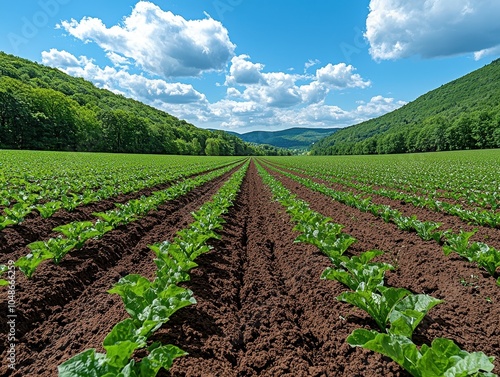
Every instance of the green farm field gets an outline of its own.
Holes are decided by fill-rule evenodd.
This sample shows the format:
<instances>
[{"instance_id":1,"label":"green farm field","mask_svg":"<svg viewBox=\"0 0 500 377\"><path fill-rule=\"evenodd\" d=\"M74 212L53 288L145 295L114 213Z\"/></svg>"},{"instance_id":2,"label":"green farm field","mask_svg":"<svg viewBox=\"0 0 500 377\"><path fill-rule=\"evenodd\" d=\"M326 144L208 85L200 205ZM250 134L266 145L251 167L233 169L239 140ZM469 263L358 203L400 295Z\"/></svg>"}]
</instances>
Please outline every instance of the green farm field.
<instances>
[{"instance_id":1,"label":"green farm field","mask_svg":"<svg viewBox=\"0 0 500 377\"><path fill-rule=\"evenodd\" d=\"M8 345L1 357L17 367L1 364L0 376L396 376L494 376L500 372L500 196L500 150L491 150L395 155L357 156L217 157L20 151L0 150L0 312L13 316L0 323L0 343Z\"/></svg>"}]
</instances>

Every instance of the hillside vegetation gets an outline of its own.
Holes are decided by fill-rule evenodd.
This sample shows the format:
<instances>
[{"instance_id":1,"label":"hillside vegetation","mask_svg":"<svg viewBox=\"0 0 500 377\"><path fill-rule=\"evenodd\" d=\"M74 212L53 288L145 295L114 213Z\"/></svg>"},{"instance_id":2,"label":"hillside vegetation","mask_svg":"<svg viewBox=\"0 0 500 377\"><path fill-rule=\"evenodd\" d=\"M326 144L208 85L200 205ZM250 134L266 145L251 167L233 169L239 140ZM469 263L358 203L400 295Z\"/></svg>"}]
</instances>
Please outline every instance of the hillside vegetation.
<instances>
[{"instance_id":1,"label":"hillside vegetation","mask_svg":"<svg viewBox=\"0 0 500 377\"><path fill-rule=\"evenodd\" d=\"M278 131L254 131L237 135L242 139L247 142L259 144L267 144L281 148L305 150L311 147L316 142L327 136L339 130L336 128L306 128L296 127Z\"/></svg>"},{"instance_id":2,"label":"hillside vegetation","mask_svg":"<svg viewBox=\"0 0 500 377\"><path fill-rule=\"evenodd\" d=\"M341 130L315 144L312 150L312 154L375 154L473 149L496 148L500 147L500 59L480 69L429 92L399 109L380 117Z\"/></svg>"},{"instance_id":3,"label":"hillside vegetation","mask_svg":"<svg viewBox=\"0 0 500 377\"><path fill-rule=\"evenodd\" d=\"M55 69L0 52L0 149L25 149L75 151L203 155L272 155L284 152L270 146L252 146L235 136L221 131L212 131L200 129L167 113L139 102L97 87L82 78L75 78Z\"/></svg>"}]
</instances>

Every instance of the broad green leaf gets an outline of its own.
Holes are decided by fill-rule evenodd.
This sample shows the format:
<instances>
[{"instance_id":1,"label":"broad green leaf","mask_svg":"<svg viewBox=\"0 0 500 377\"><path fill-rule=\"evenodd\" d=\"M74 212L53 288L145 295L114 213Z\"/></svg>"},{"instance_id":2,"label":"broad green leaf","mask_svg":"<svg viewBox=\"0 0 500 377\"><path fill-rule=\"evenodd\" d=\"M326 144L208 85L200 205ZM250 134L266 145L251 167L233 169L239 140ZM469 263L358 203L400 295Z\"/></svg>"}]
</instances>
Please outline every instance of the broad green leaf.
<instances>
[{"instance_id":1,"label":"broad green leaf","mask_svg":"<svg viewBox=\"0 0 500 377\"><path fill-rule=\"evenodd\" d=\"M405 289L379 286L377 289L380 293L368 291L345 292L336 298L340 300L347 302L367 312L376 322L380 329L385 331L387 323L388 323L390 314L398 302L411 293Z\"/></svg>"},{"instance_id":2,"label":"broad green leaf","mask_svg":"<svg viewBox=\"0 0 500 377\"><path fill-rule=\"evenodd\" d=\"M452 340L441 338L437 338L432 343L431 347L423 346L421 350L422 357L419 363L419 368L427 372L422 376L427 377L435 376L452 377L466 377L482 371L487 372L491 372L495 366L492 363L493 359L488 357L481 352L469 353L460 349Z\"/></svg>"},{"instance_id":3,"label":"broad green leaf","mask_svg":"<svg viewBox=\"0 0 500 377\"><path fill-rule=\"evenodd\" d=\"M475 260L479 266L484 268L490 275L494 276L499 266L500 268L500 250L496 250L495 248L491 247L486 244L479 242L477 242L474 244L478 251L477 251Z\"/></svg>"},{"instance_id":4,"label":"broad green leaf","mask_svg":"<svg viewBox=\"0 0 500 377\"><path fill-rule=\"evenodd\" d=\"M58 366L58 377L88 377L117 376L119 372L118 369L111 366L107 363L106 355L98 353L96 353L95 349L89 349L75 356Z\"/></svg>"},{"instance_id":5,"label":"broad green leaf","mask_svg":"<svg viewBox=\"0 0 500 377\"><path fill-rule=\"evenodd\" d=\"M380 251L368 251L358 256L354 256L350 258L343 256L339 257L339 265L345 269L337 268L339 269L326 268L321 277L322 278L339 281L353 290L363 290L370 291L375 290L375 288L384 284L384 279L385 271L394 269L391 265L383 263L370 263L369 261L384 253Z\"/></svg>"},{"instance_id":6,"label":"broad green leaf","mask_svg":"<svg viewBox=\"0 0 500 377\"><path fill-rule=\"evenodd\" d=\"M411 340L406 337L392 334L380 333L376 331L363 329L356 329L347 339L348 344L365 348L382 354L389 357L400 365L415 377L425 377L418 368L418 363L421 356L416 346Z\"/></svg>"},{"instance_id":7,"label":"broad green leaf","mask_svg":"<svg viewBox=\"0 0 500 377\"><path fill-rule=\"evenodd\" d=\"M375 331L363 329L356 329L346 340L352 346L359 346L382 354L389 357L400 365L413 376L418 377L456 377L481 376L493 377L495 375L490 373L494 367L492 358L485 355L481 352L469 353L460 349L452 340L440 338L435 339L430 347L424 344L420 349L407 337L395 334L379 333Z\"/></svg>"},{"instance_id":8,"label":"broad green leaf","mask_svg":"<svg viewBox=\"0 0 500 377\"><path fill-rule=\"evenodd\" d=\"M191 291L187 289L173 285L171 285L165 290L159 293L158 295L139 317L142 320L149 320L167 322L173 313L182 308L196 303L196 302Z\"/></svg>"},{"instance_id":9,"label":"broad green leaf","mask_svg":"<svg viewBox=\"0 0 500 377\"><path fill-rule=\"evenodd\" d=\"M28 248L32 249L32 252L20 258L15 262L15 266L19 268L28 278L31 278L39 264L48 259L52 259L54 255L48 249L43 241L38 241L28 245Z\"/></svg>"},{"instance_id":10,"label":"broad green leaf","mask_svg":"<svg viewBox=\"0 0 500 377\"><path fill-rule=\"evenodd\" d=\"M61 208L62 203L59 201L52 201L46 203L42 205L37 205L36 208L39 212L42 218L48 218L50 217Z\"/></svg>"},{"instance_id":11,"label":"broad green leaf","mask_svg":"<svg viewBox=\"0 0 500 377\"><path fill-rule=\"evenodd\" d=\"M443 301L424 294L417 294L419 295L410 294L402 299L396 304L389 317L390 326L389 333L405 336L411 339L413 333L415 329L430 309Z\"/></svg>"},{"instance_id":12,"label":"broad green leaf","mask_svg":"<svg viewBox=\"0 0 500 377\"><path fill-rule=\"evenodd\" d=\"M116 324L104 340L103 346L107 353L107 358L109 364L118 368L123 368L128 362L133 353L138 348L143 348L146 344L146 337L141 334L141 330L137 327L135 322L129 318Z\"/></svg>"},{"instance_id":13,"label":"broad green leaf","mask_svg":"<svg viewBox=\"0 0 500 377\"><path fill-rule=\"evenodd\" d=\"M62 259L74 248L79 246L79 242L73 239L57 238L52 238L45 242L46 246L53 255L53 259L55 264L59 264Z\"/></svg>"},{"instance_id":14,"label":"broad green leaf","mask_svg":"<svg viewBox=\"0 0 500 377\"><path fill-rule=\"evenodd\" d=\"M146 319L141 317L142 314L150 304L152 302L146 297L151 288L151 282L147 279L139 275L131 274L133 275L128 275L120 279L108 293L114 293L120 295L124 303L126 310L133 319L143 321Z\"/></svg>"},{"instance_id":15,"label":"broad green leaf","mask_svg":"<svg viewBox=\"0 0 500 377\"><path fill-rule=\"evenodd\" d=\"M487 357L484 353L480 352L468 353L470 354L465 355L459 360L450 368L444 373L444 377L466 377L477 374L480 376L497 376L492 373L488 373L494 369L493 358Z\"/></svg>"},{"instance_id":16,"label":"broad green leaf","mask_svg":"<svg viewBox=\"0 0 500 377\"><path fill-rule=\"evenodd\" d=\"M470 255L469 243L469 239L478 231L476 230L469 232L464 232L461 230L459 234L448 233L445 238L446 238L446 243L443 247L444 254L448 256L451 252L455 252L462 256L467 257Z\"/></svg>"},{"instance_id":17,"label":"broad green leaf","mask_svg":"<svg viewBox=\"0 0 500 377\"><path fill-rule=\"evenodd\" d=\"M174 359L187 355L188 354L176 346L170 345L166 345L157 348L151 351L149 355L141 360L138 364L139 373L138 376L145 377L154 377L162 367L163 368L168 371L172 366Z\"/></svg>"}]
</instances>

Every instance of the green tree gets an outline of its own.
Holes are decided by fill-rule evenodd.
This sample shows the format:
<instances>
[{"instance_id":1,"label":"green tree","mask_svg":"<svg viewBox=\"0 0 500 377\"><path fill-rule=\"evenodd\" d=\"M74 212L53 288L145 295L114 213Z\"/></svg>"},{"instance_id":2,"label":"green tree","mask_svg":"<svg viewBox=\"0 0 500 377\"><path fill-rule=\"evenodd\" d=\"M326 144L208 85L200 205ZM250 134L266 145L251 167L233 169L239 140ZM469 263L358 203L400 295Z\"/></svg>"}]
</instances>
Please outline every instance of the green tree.
<instances>
[{"instance_id":1,"label":"green tree","mask_svg":"<svg viewBox=\"0 0 500 377\"><path fill-rule=\"evenodd\" d=\"M36 146L41 149L68 150L76 150L78 129L75 115L75 111L79 106L77 103L61 93L51 89L35 88L31 93L33 106L32 111L37 114L36 118L38 121L37 127L39 138L39 144Z\"/></svg>"},{"instance_id":2,"label":"green tree","mask_svg":"<svg viewBox=\"0 0 500 377\"><path fill-rule=\"evenodd\" d=\"M206 140L205 154L208 156L216 156L220 155L220 142L218 138L210 138Z\"/></svg>"},{"instance_id":3,"label":"green tree","mask_svg":"<svg viewBox=\"0 0 500 377\"><path fill-rule=\"evenodd\" d=\"M33 120L28 110L27 106L22 99L17 98L11 90L0 89L0 145L7 148L21 149L25 149L30 147L35 135L32 125Z\"/></svg>"}]
</instances>

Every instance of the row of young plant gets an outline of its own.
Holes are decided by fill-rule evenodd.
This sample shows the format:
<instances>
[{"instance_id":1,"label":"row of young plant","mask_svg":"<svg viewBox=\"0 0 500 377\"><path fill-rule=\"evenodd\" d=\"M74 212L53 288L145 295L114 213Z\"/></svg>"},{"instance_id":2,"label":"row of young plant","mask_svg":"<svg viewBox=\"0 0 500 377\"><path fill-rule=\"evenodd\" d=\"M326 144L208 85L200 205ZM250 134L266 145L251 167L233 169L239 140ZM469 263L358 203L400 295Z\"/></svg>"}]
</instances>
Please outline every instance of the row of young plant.
<instances>
[{"instance_id":1,"label":"row of young plant","mask_svg":"<svg viewBox=\"0 0 500 377\"><path fill-rule=\"evenodd\" d=\"M116 203L117 208L105 212L93 213L99 218L96 222L88 221L77 221L56 227L52 230L61 234L59 236L43 241L37 241L26 245L30 250L29 254L18 259L15 264L28 278L32 277L38 267L43 261L52 259L55 264L59 264L71 250L80 249L90 239L99 238L119 226L128 224L156 209L162 204L180 197L194 189L232 170L236 164L234 164L206 174L182 181L164 190L156 191L149 196L131 200L123 204ZM0 285L5 284L0 279ZM0 277L2 268L0 264Z\"/></svg>"},{"instance_id":2,"label":"row of young plant","mask_svg":"<svg viewBox=\"0 0 500 377\"><path fill-rule=\"evenodd\" d=\"M457 235L450 230L442 231L438 230L442 224L436 222L428 221L423 222L417 219L416 214L409 217L403 215L400 211L393 209L387 205L380 205L373 203L370 197L363 198L362 196L348 192L338 191L313 181L312 179L299 177L295 175L268 165L267 166L271 169L301 184L310 189L321 193L332 198L341 203L358 209L363 212L370 212L375 216L380 217L386 222L392 222L400 229L406 231L414 231L425 241L433 240L442 245L445 255L455 252L468 260L477 264L480 268L484 268L491 276L497 277L497 270L500 266L500 250L481 242L475 242L471 243L469 239L477 231L471 232L465 232L461 230ZM500 285L500 277L498 277L497 284Z\"/></svg>"},{"instance_id":3,"label":"row of young plant","mask_svg":"<svg viewBox=\"0 0 500 377\"><path fill-rule=\"evenodd\" d=\"M220 157L204 159L197 156L124 155L102 154L87 154L52 152L26 151L0 151L0 207L8 207L17 202L22 202L30 198L37 201L48 201L57 199L63 195L73 193L79 194L88 189L95 190L105 186L113 187L122 185L130 181L140 181L163 176L187 166L191 168L201 168L205 166L206 170L229 163L242 158L226 158Z\"/></svg>"},{"instance_id":4,"label":"row of young plant","mask_svg":"<svg viewBox=\"0 0 500 377\"><path fill-rule=\"evenodd\" d=\"M500 209L500 198L498 194L500 187L498 179L498 153L491 151L468 151L459 152L419 155L418 157L409 155L403 156L350 156L346 158L338 157L334 158L317 156L297 157L291 160L273 156L272 161L276 161L285 166L299 167L311 171L320 172L333 178L348 182L379 186L431 197L435 199L444 198L461 201L484 208Z\"/></svg>"},{"instance_id":5,"label":"row of young plant","mask_svg":"<svg viewBox=\"0 0 500 377\"><path fill-rule=\"evenodd\" d=\"M346 341L353 347L362 347L388 356L400 365L413 376L422 377L482 376L492 377L494 357L488 357L482 352L470 353L459 348L452 340L444 338L436 338L429 347L425 344L418 348L411 338L416 328L428 311L442 301L425 294L415 294L403 288L386 287L384 283L385 271L395 269L390 264L371 261L384 252L374 250L365 252L358 256L349 257L344 254L350 245L355 242L355 238L342 232L342 225L333 223L331 219L311 210L306 202L300 200L260 166L259 173L265 182L271 189L274 198L284 206L295 224L294 230L301 232L295 242L304 242L315 246L328 256L334 267L325 268L321 278L338 281L352 290L341 294L337 299L351 304L367 312L376 322L380 330L355 329Z\"/></svg>"},{"instance_id":6,"label":"row of young plant","mask_svg":"<svg viewBox=\"0 0 500 377\"><path fill-rule=\"evenodd\" d=\"M481 195L481 204L490 206L490 210L482 209L468 209L459 204L453 204L433 198L432 195L423 196L400 191L392 190L385 188L374 189L372 184L363 184L337 178L325 173L323 170L311 169L307 170L294 167L286 167L288 169L315 177L329 182L341 184L344 186L352 188L368 194L383 196L395 200L399 200L407 202L417 207L425 208L459 217L463 221L476 225L486 226L494 228L500 226L500 212L496 212L500 205L498 201L498 194L490 195L476 194Z\"/></svg>"},{"instance_id":7,"label":"row of young plant","mask_svg":"<svg viewBox=\"0 0 500 377\"><path fill-rule=\"evenodd\" d=\"M207 240L220 238L216 231L222 228L224 222L222 215L227 213L235 200L248 167L248 161L221 188L214 196L197 211L192 214L195 221L186 228L178 232L172 243L167 241L150 246L156 257L155 261L157 268L154 280L135 274L128 275L120 279L108 292L120 296L130 317L115 325L103 342L103 347L106 353L99 353L94 349L87 350L71 358L58 367L59 377L155 377L161 368L170 369L175 358L188 354L174 345L166 345L148 340L177 310L196 303L192 291L177 284L190 280L189 271L197 266L195 260L198 256L211 250ZM136 351L146 349L147 355L138 361Z\"/></svg>"},{"instance_id":8,"label":"row of young plant","mask_svg":"<svg viewBox=\"0 0 500 377\"><path fill-rule=\"evenodd\" d=\"M60 209L72 212L76 207L99 201L120 195L138 191L150 187L174 181L220 167L225 164L197 165L173 166L167 169L160 175L153 175L144 171L139 177L127 172L117 181L113 178L95 189L85 188L70 189L67 183L61 182L58 178L52 183L60 186L56 190L39 192L11 191L3 197L4 205L10 205L10 201L16 201L14 205L4 208L3 213L0 217L0 232L5 227L22 223L27 215L36 210L42 218L49 218ZM84 180L80 178L77 185L83 184Z\"/></svg>"}]
</instances>

